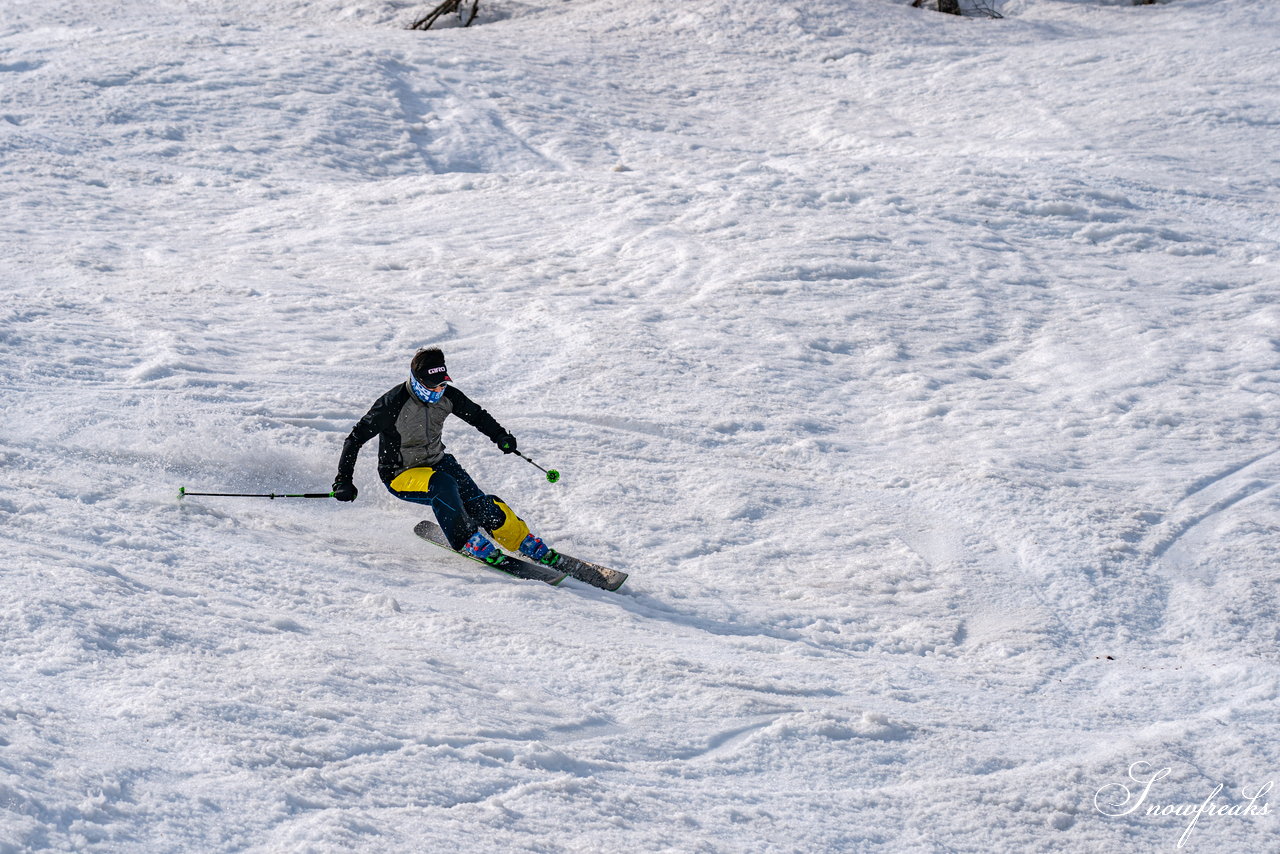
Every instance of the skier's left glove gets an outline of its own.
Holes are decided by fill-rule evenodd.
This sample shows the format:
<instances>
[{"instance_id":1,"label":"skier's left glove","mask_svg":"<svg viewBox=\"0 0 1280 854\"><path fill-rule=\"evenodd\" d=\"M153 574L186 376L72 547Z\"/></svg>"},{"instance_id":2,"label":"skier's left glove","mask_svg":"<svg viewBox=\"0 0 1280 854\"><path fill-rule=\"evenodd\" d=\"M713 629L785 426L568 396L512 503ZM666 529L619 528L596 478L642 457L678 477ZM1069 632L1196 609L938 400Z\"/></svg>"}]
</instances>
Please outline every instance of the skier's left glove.
<instances>
[{"instance_id":1,"label":"skier's left glove","mask_svg":"<svg viewBox=\"0 0 1280 854\"><path fill-rule=\"evenodd\" d=\"M515 437L509 433L505 433L498 441L497 444L500 450L505 454L517 453L517 441Z\"/></svg>"}]
</instances>

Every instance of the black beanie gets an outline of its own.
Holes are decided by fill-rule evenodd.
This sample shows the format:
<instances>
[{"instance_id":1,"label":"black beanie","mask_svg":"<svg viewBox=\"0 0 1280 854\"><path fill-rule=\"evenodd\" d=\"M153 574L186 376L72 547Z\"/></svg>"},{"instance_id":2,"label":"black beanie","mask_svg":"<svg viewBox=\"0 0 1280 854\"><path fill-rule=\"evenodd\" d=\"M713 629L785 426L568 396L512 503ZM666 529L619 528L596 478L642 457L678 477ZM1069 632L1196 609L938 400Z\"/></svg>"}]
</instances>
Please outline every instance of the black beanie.
<instances>
[{"instance_id":1,"label":"black beanie","mask_svg":"<svg viewBox=\"0 0 1280 854\"><path fill-rule=\"evenodd\" d=\"M411 373L418 381L429 388L437 386L450 380L442 351L438 348L433 347L418 351L411 363Z\"/></svg>"}]
</instances>

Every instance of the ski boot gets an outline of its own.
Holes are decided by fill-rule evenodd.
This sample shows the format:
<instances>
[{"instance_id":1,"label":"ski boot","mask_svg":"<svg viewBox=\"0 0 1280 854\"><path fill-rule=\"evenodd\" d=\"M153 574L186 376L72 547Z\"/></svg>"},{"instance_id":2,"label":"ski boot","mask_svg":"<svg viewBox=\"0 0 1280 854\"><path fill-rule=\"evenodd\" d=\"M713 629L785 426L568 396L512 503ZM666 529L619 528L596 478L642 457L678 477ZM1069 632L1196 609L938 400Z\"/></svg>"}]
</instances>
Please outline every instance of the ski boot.
<instances>
[{"instance_id":1,"label":"ski boot","mask_svg":"<svg viewBox=\"0 0 1280 854\"><path fill-rule=\"evenodd\" d=\"M560 554L545 544L541 538L528 533L519 547L520 554L538 563L554 568L560 560Z\"/></svg>"},{"instance_id":2,"label":"ski boot","mask_svg":"<svg viewBox=\"0 0 1280 854\"><path fill-rule=\"evenodd\" d=\"M463 554L494 566L498 566L504 562L505 556L497 546L486 538L478 530L459 551Z\"/></svg>"}]
</instances>

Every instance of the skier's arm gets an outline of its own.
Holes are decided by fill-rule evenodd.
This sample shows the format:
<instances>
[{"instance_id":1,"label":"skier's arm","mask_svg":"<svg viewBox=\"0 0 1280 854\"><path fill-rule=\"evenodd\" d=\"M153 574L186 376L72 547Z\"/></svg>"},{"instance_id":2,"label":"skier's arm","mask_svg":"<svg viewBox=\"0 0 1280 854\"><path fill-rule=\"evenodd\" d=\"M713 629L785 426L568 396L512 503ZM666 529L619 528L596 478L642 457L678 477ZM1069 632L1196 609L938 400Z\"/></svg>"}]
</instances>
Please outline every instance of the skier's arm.
<instances>
[{"instance_id":1,"label":"skier's arm","mask_svg":"<svg viewBox=\"0 0 1280 854\"><path fill-rule=\"evenodd\" d=\"M340 483L351 484L358 455L362 446L374 436L384 432L395 420L394 391L379 399L366 414L353 428L344 442L342 451L339 461L335 487Z\"/></svg>"},{"instance_id":2,"label":"skier's arm","mask_svg":"<svg viewBox=\"0 0 1280 854\"><path fill-rule=\"evenodd\" d=\"M452 412L492 441L507 454L516 450L516 439L498 423L490 414L455 387L448 386L445 392L452 404Z\"/></svg>"}]
</instances>

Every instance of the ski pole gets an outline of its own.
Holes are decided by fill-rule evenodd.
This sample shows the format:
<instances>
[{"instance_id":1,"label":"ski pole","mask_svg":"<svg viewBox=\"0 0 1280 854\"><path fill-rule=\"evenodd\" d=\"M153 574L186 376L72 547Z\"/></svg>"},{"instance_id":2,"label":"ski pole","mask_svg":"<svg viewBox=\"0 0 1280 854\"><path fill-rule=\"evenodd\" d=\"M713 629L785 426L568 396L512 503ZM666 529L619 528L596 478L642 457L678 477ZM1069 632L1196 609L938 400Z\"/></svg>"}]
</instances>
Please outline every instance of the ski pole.
<instances>
[{"instance_id":1,"label":"ski pole","mask_svg":"<svg viewBox=\"0 0 1280 854\"><path fill-rule=\"evenodd\" d=\"M197 496L244 497L267 498L271 499L282 498L333 498L334 492L322 493L284 494L272 493L233 493L211 492L195 492L187 491L185 487L179 487L179 499L192 495Z\"/></svg>"},{"instance_id":2,"label":"ski pole","mask_svg":"<svg viewBox=\"0 0 1280 854\"><path fill-rule=\"evenodd\" d=\"M516 450L516 454L546 474L547 481L551 483L556 483L560 478L560 473L554 469L549 470L542 467L520 451Z\"/></svg>"}]
</instances>

